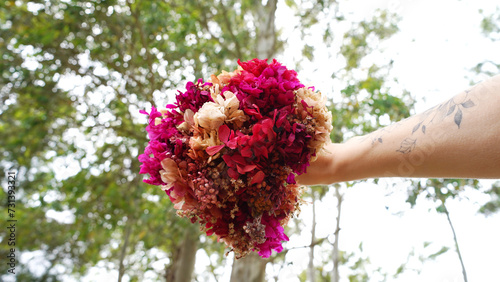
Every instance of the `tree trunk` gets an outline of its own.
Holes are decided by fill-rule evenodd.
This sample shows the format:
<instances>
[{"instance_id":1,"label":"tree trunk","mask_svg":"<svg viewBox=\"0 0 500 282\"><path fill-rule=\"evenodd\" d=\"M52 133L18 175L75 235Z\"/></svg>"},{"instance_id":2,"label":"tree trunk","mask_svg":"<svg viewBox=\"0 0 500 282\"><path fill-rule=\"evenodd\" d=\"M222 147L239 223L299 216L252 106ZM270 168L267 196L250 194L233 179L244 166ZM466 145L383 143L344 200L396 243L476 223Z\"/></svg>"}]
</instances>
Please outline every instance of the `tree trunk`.
<instances>
[{"instance_id":1,"label":"tree trunk","mask_svg":"<svg viewBox=\"0 0 500 282\"><path fill-rule=\"evenodd\" d=\"M340 260L339 247L338 248L339 240L340 227L341 209L341 205L343 200L342 196L339 191L340 187L336 186L335 188L337 201L337 217L336 221L335 238L333 245L333 254L332 252L333 268L331 278L331 282L339 282L340 278L338 269Z\"/></svg>"},{"instance_id":2,"label":"tree trunk","mask_svg":"<svg viewBox=\"0 0 500 282\"><path fill-rule=\"evenodd\" d=\"M262 59L270 59L274 55L276 48L276 40L277 42L275 23L275 14L277 7L277 0L268 0L266 5L259 4L255 11L254 15L256 18L255 22L256 26L257 37L256 50L257 58Z\"/></svg>"},{"instance_id":3,"label":"tree trunk","mask_svg":"<svg viewBox=\"0 0 500 282\"><path fill-rule=\"evenodd\" d=\"M316 202L315 192L313 188L311 195L312 199L312 217L311 240L309 259L308 270L308 281L313 282L315 281L314 256L314 249L316 242L315 230L316 228L316 213L315 200Z\"/></svg>"},{"instance_id":4,"label":"tree trunk","mask_svg":"<svg viewBox=\"0 0 500 282\"><path fill-rule=\"evenodd\" d=\"M125 228L125 233L124 238L123 245L120 252L119 267L119 269L118 282L121 282L123 277L125 273L124 259L125 259L129 242L132 227L131 226L132 222L127 222L127 226Z\"/></svg>"},{"instance_id":5,"label":"tree trunk","mask_svg":"<svg viewBox=\"0 0 500 282\"><path fill-rule=\"evenodd\" d=\"M241 259L235 259L233 263L231 277L230 282L265 282L265 270L268 260L262 258L256 253L250 253L245 257Z\"/></svg>"},{"instance_id":6,"label":"tree trunk","mask_svg":"<svg viewBox=\"0 0 500 282\"><path fill-rule=\"evenodd\" d=\"M195 264L197 248L199 240L199 233L197 230L193 230L193 228L186 228L184 239L180 245L177 251L174 252L173 260L171 265L167 268L166 278L167 282L191 282Z\"/></svg>"}]
</instances>

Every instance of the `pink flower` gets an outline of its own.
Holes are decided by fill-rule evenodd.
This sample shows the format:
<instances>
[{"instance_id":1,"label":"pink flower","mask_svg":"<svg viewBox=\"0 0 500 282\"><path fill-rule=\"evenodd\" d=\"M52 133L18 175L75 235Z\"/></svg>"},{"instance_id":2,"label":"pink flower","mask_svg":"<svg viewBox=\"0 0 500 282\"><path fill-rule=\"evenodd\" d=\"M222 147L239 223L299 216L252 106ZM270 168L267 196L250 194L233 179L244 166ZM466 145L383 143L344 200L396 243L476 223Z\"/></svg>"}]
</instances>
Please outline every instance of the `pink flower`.
<instances>
[{"instance_id":1,"label":"pink flower","mask_svg":"<svg viewBox=\"0 0 500 282\"><path fill-rule=\"evenodd\" d=\"M289 239L284 233L284 229L276 218L265 214L262 218L262 222L265 226L265 234L266 240L264 243L257 245L259 251L259 255L264 258L268 258L272 253L272 249L279 253L283 250L282 241L289 241Z\"/></svg>"},{"instance_id":2,"label":"pink flower","mask_svg":"<svg viewBox=\"0 0 500 282\"><path fill-rule=\"evenodd\" d=\"M196 84L191 82L187 83L185 92L178 91L176 98L177 102L173 106L177 107L181 112L183 112L188 109L191 109L195 113L201 108L204 103L208 102L213 101L210 94L209 90L204 90L206 87L211 86L211 83L203 83L203 79L199 79Z\"/></svg>"}]
</instances>

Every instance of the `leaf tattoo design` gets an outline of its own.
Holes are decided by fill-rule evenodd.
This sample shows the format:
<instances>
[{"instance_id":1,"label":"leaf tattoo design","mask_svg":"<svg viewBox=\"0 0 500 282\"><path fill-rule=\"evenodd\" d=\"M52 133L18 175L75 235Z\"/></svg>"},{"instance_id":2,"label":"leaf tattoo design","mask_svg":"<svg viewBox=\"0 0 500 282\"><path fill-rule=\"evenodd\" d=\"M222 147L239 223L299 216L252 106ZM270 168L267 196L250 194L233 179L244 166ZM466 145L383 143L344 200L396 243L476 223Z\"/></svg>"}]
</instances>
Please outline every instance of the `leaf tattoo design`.
<instances>
[{"instance_id":1,"label":"leaf tattoo design","mask_svg":"<svg viewBox=\"0 0 500 282\"><path fill-rule=\"evenodd\" d=\"M376 142L383 143L383 139L380 137L374 137L376 138L372 138L371 144L374 145Z\"/></svg>"},{"instance_id":2,"label":"leaf tattoo design","mask_svg":"<svg viewBox=\"0 0 500 282\"><path fill-rule=\"evenodd\" d=\"M438 107L434 116L429 123L429 124L433 122L435 117L441 114L443 117L447 117L455 113L453 119L458 128L461 126L463 118L463 109L474 107L475 103L471 99L467 99L467 100L461 103L456 103L452 98ZM419 128L414 128L412 134L418 129ZM426 128L425 130L422 126L422 132L425 133ZM416 125L419 126L420 124Z\"/></svg>"},{"instance_id":3,"label":"leaf tattoo design","mask_svg":"<svg viewBox=\"0 0 500 282\"><path fill-rule=\"evenodd\" d=\"M467 101L457 104L453 104L448 110L447 116L451 115L456 109L456 112L454 116L454 121L456 125L457 125L459 129L462 122L463 116L463 112L461 108L459 107L466 108L470 108L476 105L475 104L471 99L468 99Z\"/></svg>"},{"instance_id":4,"label":"leaf tattoo design","mask_svg":"<svg viewBox=\"0 0 500 282\"><path fill-rule=\"evenodd\" d=\"M412 131L412 134L416 132L420 127L422 123L422 121L420 122L415 126L414 127ZM425 128L425 125L424 126Z\"/></svg>"},{"instance_id":5,"label":"leaf tattoo design","mask_svg":"<svg viewBox=\"0 0 500 282\"><path fill-rule=\"evenodd\" d=\"M474 102L469 99L470 100L464 101L466 102L461 103L461 106L465 108L469 108L475 106Z\"/></svg>"},{"instance_id":6,"label":"leaf tattoo design","mask_svg":"<svg viewBox=\"0 0 500 282\"><path fill-rule=\"evenodd\" d=\"M475 104L468 96L469 92L466 91L465 98L464 96L463 102L459 103L455 102L454 98L450 99L443 103L424 112L420 120L417 124L413 126L411 133L412 137L418 135L419 130L425 135L428 127L429 126L437 122L442 122L446 118L453 114L453 120L459 130L463 121L465 108L466 109L476 106ZM411 152L416 148L417 138L406 138L400 143L400 148L395 151L399 152L403 154L407 154Z\"/></svg>"},{"instance_id":7,"label":"leaf tattoo design","mask_svg":"<svg viewBox=\"0 0 500 282\"><path fill-rule=\"evenodd\" d=\"M395 151L402 153L402 154L406 154L412 152L416 146L416 139L409 138L405 138L401 143L400 148L397 150Z\"/></svg>"},{"instance_id":8,"label":"leaf tattoo design","mask_svg":"<svg viewBox=\"0 0 500 282\"><path fill-rule=\"evenodd\" d=\"M448 111L447 116L451 115L454 111L456 107L456 104L455 104L451 106Z\"/></svg>"},{"instance_id":9,"label":"leaf tattoo design","mask_svg":"<svg viewBox=\"0 0 500 282\"><path fill-rule=\"evenodd\" d=\"M456 125L457 123L458 128L460 128L460 126L462 119L463 116L461 108L460 110L459 108L454 117L454 121Z\"/></svg>"}]
</instances>

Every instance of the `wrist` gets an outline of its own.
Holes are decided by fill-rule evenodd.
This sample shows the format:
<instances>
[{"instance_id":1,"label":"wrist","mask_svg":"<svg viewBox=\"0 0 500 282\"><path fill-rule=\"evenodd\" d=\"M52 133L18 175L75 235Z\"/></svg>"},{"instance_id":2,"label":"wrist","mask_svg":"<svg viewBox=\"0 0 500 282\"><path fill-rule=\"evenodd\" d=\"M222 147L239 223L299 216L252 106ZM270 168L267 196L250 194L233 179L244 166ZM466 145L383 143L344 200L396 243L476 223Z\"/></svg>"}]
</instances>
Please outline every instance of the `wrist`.
<instances>
[{"instance_id":1,"label":"wrist","mask_svg":"<svg viewBox=\"0 0 500 282\"><path fill-rule=\"evenodd\" d=\"M335 144L339 146L335 150L333 166L333 182L339 182L359 180L363 179L380 177L387 165L385 156L381 149L383 144L373 143L370 141L362 136L353 138L342 144Z\"/></svg>"}]
</instances>

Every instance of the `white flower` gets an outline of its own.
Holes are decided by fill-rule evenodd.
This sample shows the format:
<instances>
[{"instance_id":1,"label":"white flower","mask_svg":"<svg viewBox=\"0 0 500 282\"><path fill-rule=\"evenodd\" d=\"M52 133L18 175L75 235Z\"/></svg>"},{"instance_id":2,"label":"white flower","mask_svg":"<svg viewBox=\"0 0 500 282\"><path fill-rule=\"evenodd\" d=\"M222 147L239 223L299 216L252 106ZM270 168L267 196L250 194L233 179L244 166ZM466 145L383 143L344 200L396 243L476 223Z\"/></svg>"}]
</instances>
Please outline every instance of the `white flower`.
<instances>
[{"instance_id":1,"label":"white flower","mask_svg":"<svg viewBox=\"0 0 500 282\"><path fill-rule=\"evenodd\" d=\"M184 114L184 122L183 122L179 125L177 127L178 130L183 131L187 133L194 127L194 113L191 109L187 109Z\"/></svg>"},{"instance_id":2,"label":"white flower","mask_svg":"<svg viewBox=\"0 0 500 282\"><path fill-rule=\"evenodd\" d=\"M217 130L223 124L226 117L224 113L224 108L217 104L212 102L205 102L202 107L194 116L194 120L195 124L203 128L208 131L212 131Z\"/></svg>"},{"instance_id":3,"label":"white flower","mask_svg":"<svg viewBox=\"0 0 500 282\"><path fill-rule=\"evenodd\" d=\"M224 98L220 95L216 97L215 102L222 106L224 108L224 112L226 117L225 122L228 123L233 123L236 127L240 127L246 121L248 117L244 113L242 110L239 110L239 106L240 104L238 99L235 94L229 91L224 91Z\"/></svg>"},{"instance_id":4,"label":"white flower","mask_svg":"<svg viewBox=\"0 0 500 282\"><path fill-rule=\"evenodd\" d=\"M204 103L200 110L192 116L193 124L192 137L190 138L189 145L192 150L193 158L200 156L198 152L206 150L209 147L223 144L218 137L218 128L225 123L227 124L231 124L234 129L239 128L247 119L247 117L242 110L239 110L239 101L234 93L227 91L222 94L212 96L215 102L208 102ZM184 119L187 120L178 127L180 129L184 129L188 127L189 122L187 122L188 115L185 114ZM217 154L209 157L208 162L219 157L221 155Z\"/></svg>"}]
</instances>

